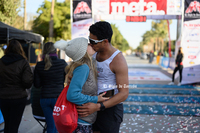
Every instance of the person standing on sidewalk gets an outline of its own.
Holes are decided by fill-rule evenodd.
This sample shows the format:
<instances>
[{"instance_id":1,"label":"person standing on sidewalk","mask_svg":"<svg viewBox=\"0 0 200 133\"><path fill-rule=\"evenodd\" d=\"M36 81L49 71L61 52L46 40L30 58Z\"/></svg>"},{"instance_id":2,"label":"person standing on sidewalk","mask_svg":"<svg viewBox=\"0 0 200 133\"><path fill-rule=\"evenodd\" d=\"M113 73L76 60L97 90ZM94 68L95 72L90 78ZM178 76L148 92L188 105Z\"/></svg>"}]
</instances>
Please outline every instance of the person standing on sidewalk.
<instances>
[{"instance_id":1,"label":"person standing on sidewalk","mask_svg":"<svg viewBox=\"0 0 200 133\"><path fill-rule=\"evenodd\" d=\"M176 61L176 66L173 73L172 78L172 82L169 83L169 85L174 85L174 77L176 72L179 71L180 81L178 84L179 87L181 85L182 77L183 64L182 60L183 61L184 54L183 53L182 47L179 47L179 50L177 55L176 58L175 63Z\"/></svg>"},{"instance_id":2,"label":"person standing on sidewalk","mask_svg":"<svg viewBox=\"0 0 200 133\"><path fill-rule=\"evenodd\" d=\"M152 63L153 61L154 55L153 50L152 50L149 55L149 63Z\"/></svg>"},{"instance_id":3,"label":"person standing on sidewalk","mask_svg":"<svg viewBox=\"0 0 200 133\"><path fill-rule=\"evenodd\" d=\"M129 83L128 78L128 67L125 59L121 52L110 44L113 33L111 26L108 22L104 21L100 21L90 26L89 31L90 31L89 38L90 44L96 52L93 56L97 61L97 67L98 75L97 79L98 83L98 94L105 92L107 92L105 96L111 98L105 102L97 103L98 104L92 103L87 103L82 106L77 106L77 110L80 116L84 117L89 115L97 111L97 118L94 124L93 123L93 128L94 132L109 133L118 133L119 131L120 125L123 120L123 106L122 102L126 100L128 96L129 92L129 88L128 87Z\"/></svg>"},{"instance_id":4,"label":"person standing on sidewalk","mask_svg":"<svg viewBox=\"0 0 200 133\"><path fill-rule=\"evenodd\" d=\"M2 112L4 119L5 125L4 129L4 133L18 133L18 130L27 100L27 95L28 97L26 90L27 89L31 87L33 82L33 74L22 47L20 43L16 40L11 40L8 45L8 46L5 51L5 55L0 59L0 108Z\"/></svg>"},{"instance_id":5,"label":"person standing on sidewalk","mask_svg":"<svg viewBox=\"0 0 200 133\"><path fill-rule=\"evenodd\" d=\"M34 86L39 89L40 87L41 89L40 104L42 108L46 120L47 126L47 133L57 133L57 129L56 129L53 117L53 112L54 106L57 100L57 99L64 87L65 75L66 75L65 70L66 65L67 67L67 63L62 59L58 59L58 57L56 53L56 50L53 43L52 42L48 42L44 45L43 54L43 61L37 63L35 67L34 74Z\"/></svg>"}]
</instances>

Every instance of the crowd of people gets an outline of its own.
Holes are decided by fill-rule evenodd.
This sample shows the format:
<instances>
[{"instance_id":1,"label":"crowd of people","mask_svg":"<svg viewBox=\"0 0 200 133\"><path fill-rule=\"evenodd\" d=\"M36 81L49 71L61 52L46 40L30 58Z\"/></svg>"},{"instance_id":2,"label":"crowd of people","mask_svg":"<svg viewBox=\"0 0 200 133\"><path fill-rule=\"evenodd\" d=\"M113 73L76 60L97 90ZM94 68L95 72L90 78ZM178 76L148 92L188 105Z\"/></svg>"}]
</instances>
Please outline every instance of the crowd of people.
<instances>
[{"instance_id":1,"label":"crowd of people","mask_svg":"<svg viewBox=\"0 0 200 133\"><path fill-rule=\"evenodd\" d=\"M122 52L115 48L110 44L113 33L110 23L104 21L100 21L90 26L89 31L90 33L88 39L82 38L76 38L69 41L57 41L56 43L48 42L44 45L42 56L42 61L37 62L33 73L20 43L16 40L10 41L4 55L0 60L0 107L5 121L4 133L18 133L18 129L20 124L25 107L27 94L26 89L30 88L33 84L36 88L41 89L40 102L45 118L47 125L47 133L58 133L53 118L53 109L57 99L63 89L66 82L69 84L69 89L66 98L71 102L77 104L77 111L79 115L78 120L78 125L73 133L118 133L119 131L120 125L123 120L123 102L127 99L129 91L128 84L129 84L128 77L128 66ZM66 55L70 57L73 61L68 64L63 60L58 58L56 47L57 48L65 51Z\"/></svg>"},{"instance_id":2,"label":"crowd of people","mask_svg":"<svg viewBox=\"0 0 200 133\"><path fill-rule=\"evenodd\" d=\"M155 61L156 64L159 64L160 58L161 57L169 57L169 55L167 51L162 52L164 53L160 52L159 52L151 50L149 53L144 53L136 52L135 55L144 59L148 59L149 61L149 63L153 63ZM145 57L142 57L143 56Z\"/></svg>"}]
</instances>

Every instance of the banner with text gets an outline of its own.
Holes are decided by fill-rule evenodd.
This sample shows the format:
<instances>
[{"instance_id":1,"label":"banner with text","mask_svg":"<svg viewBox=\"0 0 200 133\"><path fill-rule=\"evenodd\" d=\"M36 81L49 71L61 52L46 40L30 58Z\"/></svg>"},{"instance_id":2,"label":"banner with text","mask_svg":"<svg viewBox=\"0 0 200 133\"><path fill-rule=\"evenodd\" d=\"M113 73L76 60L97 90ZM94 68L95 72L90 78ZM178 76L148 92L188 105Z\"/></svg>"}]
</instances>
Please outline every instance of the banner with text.
<instances>
[{"instance_id":1,"label":"banner with text","mask_svg":"<svg viewBox=\"0 0 200 133\"><path fill-rule=\"evenodd\" d=\"M137 16L156 15L181 15L181 5L182 1L180 0L93 0L94 12L94 19L99 19L97 20L104 19L125 19L126 16Z\"/></svg>"},{"instance_id":2,"label":"banner with text","mask_svg":"<svg viewBox=\"0 0 200 133\"><path fill-rule=\"evenodd\" d=\"M92 16L92 5L91 0L73 0L73 4L72 2L73 7L72 12L73 10L72 14L73 18L72 16L72 27L71 31L72 39L79 37L83 37L88 38L89 32L89 28L93 21Z\"/></svg>"},{"instance_id":3,"label":"banner with text","mask_svg":"<svg viewBox=\"0 0 200 133\"><path fill-rule=\"evenodd\" d=\"M184 15L183 29L182 33L182 37L181 46L183 47L184 57L183 63L184 67L183 72L183 77L182 84L188 84L193 83L200 82L200 14L200 0L185 0Z\"/></svg>"}]
</instances>

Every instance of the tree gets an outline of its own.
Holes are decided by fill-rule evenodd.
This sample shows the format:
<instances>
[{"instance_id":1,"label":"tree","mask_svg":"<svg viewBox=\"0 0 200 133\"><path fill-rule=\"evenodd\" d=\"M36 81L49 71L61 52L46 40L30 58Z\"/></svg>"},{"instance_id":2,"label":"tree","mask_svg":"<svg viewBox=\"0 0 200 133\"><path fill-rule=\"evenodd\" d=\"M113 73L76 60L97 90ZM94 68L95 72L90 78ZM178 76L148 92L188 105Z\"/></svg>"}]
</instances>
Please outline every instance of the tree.
<instances>
[{"instance_id":1,"label":"tree","mask_svg":"<svg viewBox=\"0 0 200 133\"><path fill-rule=\"evenodd\" d=\"M175 45L176 41L175 40L171 40L171 51L173 51L174 53L175 49ZM164 47L164 51L167 51L168 53L169 41L166 41Z\"/></svg>"},{"instance_id":2,"label":"tree","mask_svg":"<svg viewBox=\"0 0 200 133\"><path fill-rule=\"evenodd\" d=\"M127 41L122 35L118 29L115 24L111 24L112 30L113 30L113 34L112 38L111 43L113 46L121 51L123 51L123 52L129 49L130 48L128 42Z\"/></svg>"},{"instance_id":3,"label":"tree","mask_svg":"<svg viewBox=\"0 0 200 133\"><path fill-rule=\"evenodd\" d=\"M155 50L163 52L164 49L166 44L165 42L169 39L167 39L168 37L168 28L167 21L165 20L158 20L156 21L152 21L152 27L150 31L147 31L143 34L142 39L143 37L142 44L143 45L147 45L145 44L151 43L155 44ZM172 23L172 21L169 22ZM141 49L141 46L140 47Z\"/></svg>"},{"instance_id":4,"label":"tree","mask_svg":"<svg viewBox=\"0 0 200 133\"><path fill-rule=\"evenodd\" d=\"M166 41L168 36L167 37L168 33L168 25L166 20L159 20L155 22L153 20L152 23L152 30L154 34L154 36L153 36L155 40L156 48L156 50L163 52L164 46L164 41ZM170 22L171 24L171 21Z\"/></svg>"},{"instance_id":5,"label":"tree","mask_svg":"<svg viewBox=\"0 0 200 133\"><path fill-rule=\"evenodd\" d=\"M17 20L15 20L18 15L17 15L19 11L18 8L19 10L21 0L0 0L0 21L1 21L7 24L11 25Z\"/></svg>"},{"instance_id":6,"label":"tree","mask_svg":"<svg viewBox=\"0 0 200 133\"><path fill-rule=\"evenodd\" d=\"M71 39L71 30L70 13L70 0L66 0L64 3L55 2L54 13L54 17L53 19L54 23L53 28L54 33L53 38L54 36L54 41L58 40L61 38L65 40ZM34 20L33 25L33 32L39 33L45 37L45 41L47 41L49 36L49 24L51 12L51 2L45 0L41 6L37 11L40 15Z\"/></svg>"}]
</instances>

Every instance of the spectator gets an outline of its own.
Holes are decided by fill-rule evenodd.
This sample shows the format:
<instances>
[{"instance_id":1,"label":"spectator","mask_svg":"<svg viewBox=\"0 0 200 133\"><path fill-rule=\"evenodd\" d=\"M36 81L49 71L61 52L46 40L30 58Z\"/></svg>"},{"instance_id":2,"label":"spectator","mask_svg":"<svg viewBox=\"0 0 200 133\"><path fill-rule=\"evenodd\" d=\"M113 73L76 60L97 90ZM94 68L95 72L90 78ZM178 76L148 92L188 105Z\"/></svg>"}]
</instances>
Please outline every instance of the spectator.
<instances>
[{"instance_id":1,"label":"spectator","mask_svg":"<svg viewBox=\"0 0 200 133\"><path fill-rule=\"evenodd\" d=\"M149 63L152 63L153 62L154 54L152 50L149 55Z\"/></svg>"},{"instance_id":2,"label":"spectator","mask_svg":"<svg viewBox=\"0 0 200 133\"><path fill-rule=\"evenodd\" d=\"M18 130L21 120L28 96L26 90L32 86L33 79L33 75L31 69L21 45L17 40L13 40L9 42L8 46L5 51L5 54L0 60L0 106L4 119L5 125L4 129L4 133L18 133Z\"/></svg>"},{"instance_id":3,"label":"spectator","mask_svg":"<svg viewBox=\"0 0 200 133\"><path fill-rule=\"evenodd\" d=\"M183 64L182 60L183 61L184 54L183 53L182 47L180 47L177 55L176 58L175 63L176 61L176 66L173 73L172 78L172 82L169 83L169 85L174 85L174 77L176 72L179 71L180 81L178 84L179 87L181 85L182 77Z\"/></svg>"},{"instance_id":4,"label":"spectator","mask_svg":"<svg viewBox=\"0 0 200 133\"><path fill-rule=\"evenodd\" d=\"M58 58L55 47L52 45L55 45L51 42L47 42L44 46L43 53L43 61L37 63L35 67L34 74L34 86L39 89L40 87L41 89L41 94L40 103L46 120L47 126L47 133L57 133L57 129L56 129L53 117L53 112L54 106L57 100L57 99L64 87L65 75L66 75L65 70L66 65L67 67L67 62L66 64L65 60L59 59Z\"/></svg>"}]
</instances>

